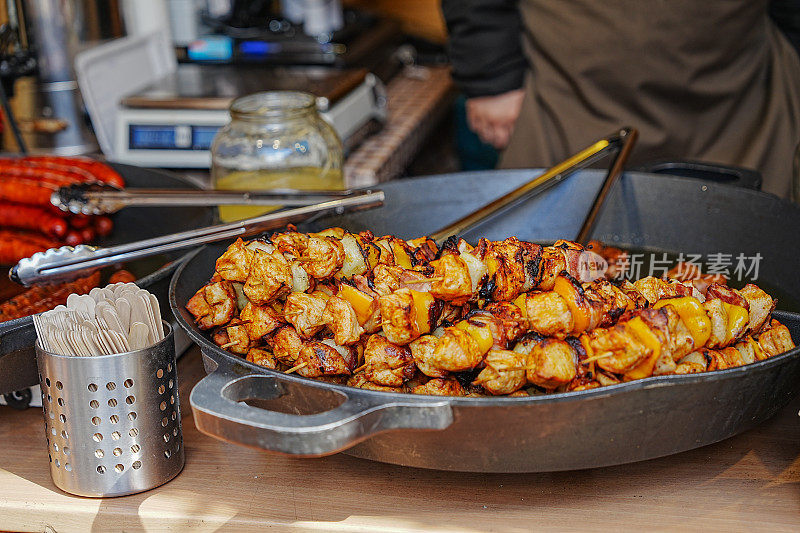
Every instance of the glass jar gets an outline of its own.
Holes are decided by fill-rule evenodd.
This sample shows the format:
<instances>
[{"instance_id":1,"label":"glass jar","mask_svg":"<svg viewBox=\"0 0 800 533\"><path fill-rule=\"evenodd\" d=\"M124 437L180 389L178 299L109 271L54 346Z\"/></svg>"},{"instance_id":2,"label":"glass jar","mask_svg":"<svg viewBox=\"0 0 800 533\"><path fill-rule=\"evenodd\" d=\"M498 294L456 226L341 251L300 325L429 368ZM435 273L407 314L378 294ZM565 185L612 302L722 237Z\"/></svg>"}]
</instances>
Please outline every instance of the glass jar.
<instances>
[{"instance_id":1,"label":"glass jar","mask_svg":"<svg viewBox=\"0 0 800 533\"><path fill-rule=\"evenodd\" d=\"M217 133L211 147L212 163L211 168L212 182L217 189L251 191L273 189L323 190L339 190L344 188L342 169L343 150L341 141L332 127L317 111L315 96L307 93L287 91L275 91L251 94L234 100L230 107L231 122ZM220 206L220 218L224 221L238 220L258 215L275 208L260 206Z\"/></svg>"}]
</instances>

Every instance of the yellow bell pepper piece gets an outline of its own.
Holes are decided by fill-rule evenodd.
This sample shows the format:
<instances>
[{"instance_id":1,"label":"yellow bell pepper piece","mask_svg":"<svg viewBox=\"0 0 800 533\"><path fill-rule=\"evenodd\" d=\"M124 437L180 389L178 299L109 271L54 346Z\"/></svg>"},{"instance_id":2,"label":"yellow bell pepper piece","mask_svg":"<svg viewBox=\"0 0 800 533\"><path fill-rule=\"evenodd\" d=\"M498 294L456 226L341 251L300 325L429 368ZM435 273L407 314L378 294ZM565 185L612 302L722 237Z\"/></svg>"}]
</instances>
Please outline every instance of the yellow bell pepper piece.
<instances>
[{"instance_id":1,"label":"yellow bell pepper piece","mask_svg":"<svg viewBox=\"0 0 800 533\"><path fill-rule=\"evenodd\" d=\"M374 310L374 299L367 294L345 283L341 284L337 295L341 298L349 302L355 311L358 322L362 325L367 322Z\"/></svg>"},{"instance_id":2,"label":"yellow bell pepper piece","mask_svg":"<svg viewBox=\"0 0 800 533\"><path fill-rule=\"evenodd\" d=\"M685 297L671 298L658 301L653 307L659 309L667 305L672 306L679 316L689 331L694 341L694 348L700 348L704 346L710 337L711 333L711 322L701 304L696 298L687 296Z\"/></svg>"},{"instance_id":3,"label":"yellow bell pepper piece","mask_svg":"<svg viewBox=\"0 0 800 533\"><path fill-rule=\"evenodd\" d=\"M656 336L647 325L640 317L635 317L625 323L625 327L647 347L652 353L647 357L634 368L625 373L624 380L630 380L641 379L652 375L655 364L660 355L661 349L661 344Z\"/></svg>"},{"instance_id":4,"label":"yellow bell pepper piece","mask_svg":"<svg viewBox=\"0 0 800 533\"><path fill-rule=\"evenodd\" d=\"M749 312L744 308L740 306L726 303L723 303L727 316L727 323L725 344L729 343L734 340L734 331L742 332L746 329L749 323Z\"/></svg>"},{"instance_id":5,"label":"yellow bell pepper piece","mask_svg":"<svg viewBox=\"0 0 800 533\"><path fill-rule=\"evenodd\" d=\"M413 264L409 255L403 247L398 243L393 241L391 244L391 248L394 255L395 264L405 269L411 269Z\"/></svg>"},{"instance_id":6,"label":"yellow bell pepper piece","mask_svg":"<svg viewBox=\"0 0 800 533\"><path fill-rule=\"evenodd\" d=\"M518 307L521 311L523 317L527 318L527 293L523 293L518 297L514 300L513 304Z\"/></svg>"},{"instance_id":7,"label":"yellow bell pepper piece","mask_svg":"<svg viewBox=\"0 0 800 533\"><path fill-rule=\"evenodd\" d=\"M434 298L429 292L422 292L414 290L410 290L413 301L413 306L417 328L420 334L426 334L431 331L430 310L431 307L434 303Z\"/></svg>"},{"instance_id":8,"label":"yellow bell pepper piece","mask_svg":"<svg viewBox=\"0 0 800 533\"><path fill-rule=\"evenodd\" d=\"M481 353L487 353L492 347L494 343L493 337L488 327L472 324L467 320L462 320L455 325L455 327L464 331L472 337L477 343Z\"/></svg>"},{"instance_id":9,"label":"yellow bell pepper piece","mask_svg":"<svg viewBox=\"0 0 800 533\"><path fill-rule=\"evenodd\" d=\"M577 302L581 297L576 288L570 280L562 276L558 276L555 280L553 289L565 302L573 318L573 327L572 332L577 333L581 333L589 328L590 322L590 315L589 311L578 307Z\"/></svg>"}]
</instances>

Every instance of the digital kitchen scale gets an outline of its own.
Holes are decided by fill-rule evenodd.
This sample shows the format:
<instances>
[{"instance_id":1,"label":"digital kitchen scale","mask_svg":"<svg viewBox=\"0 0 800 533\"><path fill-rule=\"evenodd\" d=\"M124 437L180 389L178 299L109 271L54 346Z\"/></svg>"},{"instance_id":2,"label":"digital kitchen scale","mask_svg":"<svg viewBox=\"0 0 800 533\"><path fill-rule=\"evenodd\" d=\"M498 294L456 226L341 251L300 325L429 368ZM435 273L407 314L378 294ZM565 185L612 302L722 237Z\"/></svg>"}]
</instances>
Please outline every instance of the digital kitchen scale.
<instances>
[{"instance_id":1,"label":"digital kitchen scale","mask_svg":"<svg viewBox=\"0 0 800 533\"><path fill-rule=\"evenodd\" d=\"M116 122L116 131L113 161L151 167L184 168L208 168L210 164L210 147L217 130L229 122L228 106L234 98L257 92L275 90L297 90L316 94L321 114L330 121L347 148L352 148L371 129L386 119L386 101L384 87L378 78L364 69L333 69L322 67L290 67L282 68L181 64L175 72L144 89L121 100Z\"/></svg>"}]
</instances>

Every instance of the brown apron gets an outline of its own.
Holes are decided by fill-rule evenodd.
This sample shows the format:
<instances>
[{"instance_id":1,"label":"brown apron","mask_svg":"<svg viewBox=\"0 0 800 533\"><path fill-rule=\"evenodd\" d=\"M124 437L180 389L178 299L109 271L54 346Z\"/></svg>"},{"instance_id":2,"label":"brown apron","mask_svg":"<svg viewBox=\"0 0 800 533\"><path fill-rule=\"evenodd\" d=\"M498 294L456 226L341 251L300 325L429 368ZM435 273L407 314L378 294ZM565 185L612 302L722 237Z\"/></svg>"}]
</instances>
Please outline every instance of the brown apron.
<instances>
[{"instance_id":1,"label":"brown apron","mask_svg":"<svg viewBox=\"0 0 800 533\"><path fill-rule=\"evenodd\" d=\"M548 166L622 126L637 127L641 135L629 164L666 159L695 159L754 168L763 173L763 189L782 197L790 196L793 154L800 140L800 58L766 15L766 0L520 0L520 8L526 30L522 39L531 68L526 78L526 95L519 119L501 164L504 168Z\"/></svg>"}]
</instances>

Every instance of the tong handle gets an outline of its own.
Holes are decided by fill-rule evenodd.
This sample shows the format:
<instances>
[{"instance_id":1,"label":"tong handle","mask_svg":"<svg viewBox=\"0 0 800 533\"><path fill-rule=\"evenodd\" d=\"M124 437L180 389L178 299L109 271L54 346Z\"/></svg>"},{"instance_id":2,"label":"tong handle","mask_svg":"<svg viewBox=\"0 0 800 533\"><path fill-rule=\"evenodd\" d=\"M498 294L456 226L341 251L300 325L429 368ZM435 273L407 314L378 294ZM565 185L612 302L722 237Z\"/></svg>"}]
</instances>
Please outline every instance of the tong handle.
<instances>
[{"instance_id":1,"label":"tong handle","mask_svg":"<svg viewBox=\"0 0 800 533\"><path fill-rule=\"evenodd\" d=\"M461 234L521 200L540 194L577 171L587 167L596 161L615 151L619 150L624 141L629 137L630 129L626 128L596 142L561 162L546 170L535 178L510 192L430 235L435 242L440 245L451 236ZM632 142L626 145L631 146Z\"/></svg>"},{"instance_id":2,"label":"tong handle","mask_svg":"<svg viewBox=\"0 0 800 533\"><path fill-rule=\"evenodd\" d=\"M9 276L12 280L26 286L38 283L50 283L66 281L105 266L201 245L231 238L256 235L265 231L282 227L289 223L303 221L315 216L341 214L346 211L367 209L382 206L385 194L381 191L367 190L349 197L316 204L267 214L236 222L217 225L106 248L99 248L83 245L46 250L20 261L11 269Z\"/></svg>"},{"instance_id":3,"label":"tong handle","mask_svg":"<svg viewBox=\"0 0 800 533\"><path fill-rule=\"evenodd\" d=\"M339 191L302 191L291 189L277 189L258 191L203 190L181 189L119 189L107 185L93 184L77 184L59 188L51 197L51 203L62 210L78 214L96 215L113 213L125 207L194 206L241 205L258 206L305 206L360 195L360 191L349 190Z\"/></svg>"}]
</instances>

